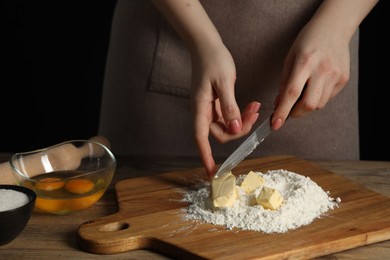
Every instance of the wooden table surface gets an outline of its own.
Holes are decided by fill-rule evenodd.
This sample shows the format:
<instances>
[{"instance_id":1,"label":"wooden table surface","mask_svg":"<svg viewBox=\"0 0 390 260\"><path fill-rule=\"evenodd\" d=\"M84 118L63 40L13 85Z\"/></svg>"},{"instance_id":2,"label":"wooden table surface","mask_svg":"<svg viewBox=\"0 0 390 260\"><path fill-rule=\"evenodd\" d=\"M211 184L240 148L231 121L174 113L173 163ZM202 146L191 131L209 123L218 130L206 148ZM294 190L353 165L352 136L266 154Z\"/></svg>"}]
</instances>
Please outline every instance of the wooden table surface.
<instances>
[{"instance_id":1,"label":"wooden table surface","mask_svg":"<svg viewBox=\"0 0 390 260\"><path fill-rule=\"evenodd\" d=\"M85 222L114 214L118 210L115 196L114 185L117 181L125 179L197 167L201 167L199 160L195 158L172 158L118 157L118 167L110 188L100 200L94 206L81 212L63 216L52 215L35 212L23 232L15 240L8 244L0 247L0 259L40 259L44 258L51 259L166 259L170 258L148 250L139 250L110 255L97 255L82 251L76 244L76 233L80 224ZM314 161L318 166L351 179L369 189L390 197L390 161ZM390 253L390 241L385 241L321 257L316 259L389 259ZM0 163L8 160L12 154L0 154Z\"/></svg>"}]
</instances>

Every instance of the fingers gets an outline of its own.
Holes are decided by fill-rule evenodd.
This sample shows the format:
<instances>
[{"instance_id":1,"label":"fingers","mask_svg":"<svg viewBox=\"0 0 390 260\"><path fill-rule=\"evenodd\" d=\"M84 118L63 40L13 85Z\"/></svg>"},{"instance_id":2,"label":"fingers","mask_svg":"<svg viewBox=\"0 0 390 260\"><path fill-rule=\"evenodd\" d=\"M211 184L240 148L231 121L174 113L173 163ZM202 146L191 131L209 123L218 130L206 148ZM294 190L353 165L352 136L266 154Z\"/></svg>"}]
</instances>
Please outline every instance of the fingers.
<instances>
[{"instance_id":1,"label":"fingers","mask_svg":"<svg viewBox=\"0 0 390 260\"><path fill-rule=\"evenodd\" d=\"M300 97L303 100L305 97L302 91L309 77L310 72L304 63L297 61L293 56L287 56L282 76L282 84L281 89L278 95L275 100L275 110L271 119L271 123L273 130L277 130L282 127L282 126L292 111L295 104L294 113L302 109L301 104L297 103L297 101Z\"/></svg>"},{"instance_id":2,"label":"fingers","mask_svg":"<svg viewBox=\"0 0 390 260\"><path fill-rule=\"evenodd\" d=\"M242 120L242 127L240 132L235 134L230 132L225 129L223 125L219 122L214 122L210 124L210 132L215 139L220 143L225 143L244 136L249 133L252 127L258 119L259 115L258 111L259 111L261 104L258 102L252 102L246 106L241 116Z\"/></svg>"},{"instance_id":3,"label":"fingers","mask_svg":"<svg viewBox=\"0 0 390 260\"><path fill-rule=\"evenodd\" d=\"M242 121L240 111L235 99L234 92L234 88L228 88L226 89L230 91L224 91L220 93L218 93L219 88L217 88L217 95L218 95L219 99L221 112L227 128L230 134L237 134L241 132L242 128ZM222 90L226 90L223 87Z\"/></svg>"},{"instance_id":4,"label":"fingers","mask_svg":"<svg viewBox=\"0 0 390 260\"><path fill-rule=\"evenodd\" d=\"M214 175L216 171L216 166L212 153L210 144L208 138L204 138L201 136L196 136L196 141L202 163L206 171L206 173L209 177L210 180Z\"/></svg>"},{"instance_id":5,"label":"fingers","mask_svg":"<svg viewBox=\"0 0 390 260\"><path fill-rule=\"evenodd\" d=\"M311 55L301 55L300 58L287 57L283 71L282 84L279 95L275 98L275 110L271 122L274 131L281 128L288 117L302 117L311 112L325 107L329 100L338 94L348 81L349 77L349 71L342 73L343 69L338 69L339 66L334 66L328 58L320 56L309 57Z\"/></svg>"},{"instance_id":6,"label":"fingers","mask_svg":"<svg viewBox=\"0 0 390 260\"><path fill-rule=\"evenodd\" d=\"M256 101L249 103L248 105L244 110L242 114L242 131L244 135L245 135L250 132L251 129L257 120L259 116L259 114L258 112L261 106L262 105L258 102L254 102Z\"/></svg>"},{"instance_id":7,"label":"fingers","mask_svg":"<svg viewBox=\"0 0 390 260\"><path fill-rule=\"evenodd\" d=\"M261 104L258 102L252 102L245 108L241 116L242 120L242 131L237 134L231 134L230 131L226 131L225 125L218 120L213 122L209 117L204 115L208 115L206 107L211 107L218 106L220 102L212 102L215 104L204 104L197 107L197 113L195 113L195 136L196 142L201 159L203 165L209 178L212 178L216 171L216 165L213 156L211 146L209 140L209 136L210 132L217 141L224 143L229 141L243 136L249 133L252 127L257 120L259 116L258 112L260 108Z\"/></svg>"},{"instance_id":8,"label":"fingers","mask_svg":"<svg viewBox=\"0 0 390 260\"><path fill-rule=\"evenodd\" d=\"M202 163L205 168L207 175L211 178L214 174L216 170L216 167L211 148L209 140L209 127L211 119L208 116L207 109L208 105L204 104L204 106L197 106L195 112L194 121L195 139ZM211 108L211 103L209 105Z\"/></svg>"}]
</instances>

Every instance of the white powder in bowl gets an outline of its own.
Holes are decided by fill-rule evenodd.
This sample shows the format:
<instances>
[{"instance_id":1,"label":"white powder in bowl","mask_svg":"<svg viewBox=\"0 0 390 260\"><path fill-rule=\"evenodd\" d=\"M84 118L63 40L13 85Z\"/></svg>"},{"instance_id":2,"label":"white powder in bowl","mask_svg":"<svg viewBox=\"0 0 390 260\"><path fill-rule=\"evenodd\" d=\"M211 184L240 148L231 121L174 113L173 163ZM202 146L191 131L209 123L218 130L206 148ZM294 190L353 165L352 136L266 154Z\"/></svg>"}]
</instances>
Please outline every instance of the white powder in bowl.
<instances>
[{"instance_id":1,"label":"white powder in bowl","mask_svg":"<svg viewBox=\"0 0 390 260\"><path fill-rule=\"evenodd\" d=\"M29 202L28 196L25 193L18 191L10 189L0 189L0 212L9 210L17 208L23 206Z\"/></svg>"},{"instance_id":2,"label":"white powder in bowl","mask_svg":"<svg viewBox=\"0 0 390 260\"><path fill-rule=\"evenodd\" d=\"M329 196L329 192L326 192L308 177L303 176L286 170L272 170L265 173L255 172L265 180L264 185L278 190L282 195L284 200L281 206L276 210L265 209L260 205L250 205L251 195L246 195L244 191L240 189L240 194L233 207L219 208L214 208L210 196L210 182L205 182L199 189L186 191L182 200L191 203L185 210L184 219L188 219L197 220L217 225L223 225L229 230L235 228L246 230L261 231L267 233L283 233L311 223L315 219L321 217L324 213L330 209L334 209L340 202L340 198L334 199ZM240 185L246 175L237 176L237 185Z\"/></svg>"}]
</instances>

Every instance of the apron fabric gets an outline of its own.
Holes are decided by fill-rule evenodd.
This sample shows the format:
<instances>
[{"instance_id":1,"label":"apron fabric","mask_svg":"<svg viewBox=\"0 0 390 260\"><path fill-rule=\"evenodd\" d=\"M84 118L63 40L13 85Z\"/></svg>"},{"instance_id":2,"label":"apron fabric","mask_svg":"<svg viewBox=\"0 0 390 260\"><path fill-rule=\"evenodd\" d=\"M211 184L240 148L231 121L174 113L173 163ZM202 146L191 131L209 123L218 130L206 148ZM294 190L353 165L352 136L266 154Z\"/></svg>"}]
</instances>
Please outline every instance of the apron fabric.
<instances>
[{"instance_id":1,"label":"apron fabric","mask_svg":"<svg viewBox=\"0 0 390 260\"><path fill-rule=\"evenodd\" d=\"M110 141L113 152L119 155L164 156L199 156L195 145L189 99L191 79L191 62L189 53L178 36L150 1L138 0L118 0L113 19L110 42L105 73L99 127L99 134L106 136ZM225 44L232 54L235 61L237 76L235 88L237 102L242 110L250 101L261 101L260 116L255 128L272 113L274 100L278 92L283 61L289 49L300 30L312 16L322 1L305 0L295 1L278 0L250 1L224 0L226 1L201 1L206 11L217 28ZM344 160L354 160L359 158L358 89L358 30L351 41L350 48L351 65L349 82L346 87L322 109L298 119L289 119L282 129L270 135L249 157L277 155L292 155L306 159L321 160L335 159ZM219 144L210 137L214 156L224 158L231 154L246 137L224 144Z\"/></svg>"}]
</instances>

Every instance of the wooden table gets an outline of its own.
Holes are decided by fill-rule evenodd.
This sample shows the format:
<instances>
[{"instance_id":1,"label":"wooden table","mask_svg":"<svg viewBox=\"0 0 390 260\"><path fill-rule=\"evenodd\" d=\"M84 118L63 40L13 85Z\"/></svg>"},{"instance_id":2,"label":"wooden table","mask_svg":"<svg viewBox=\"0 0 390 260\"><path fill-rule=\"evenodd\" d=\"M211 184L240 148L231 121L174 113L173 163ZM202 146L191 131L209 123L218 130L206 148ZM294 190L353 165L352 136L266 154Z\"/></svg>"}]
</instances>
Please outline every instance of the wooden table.
<instances>
[{"instance_id":1,"label":"wooden table","mask_svg":"<svg viewBox=\"0 0 390 260\"><path fill-rule=\"evenodd\" d=\"M60 216L45 214L34 212L32 217L22 234L9 244L0 247L0 259L40 259L44 257L48 259L99 259L103 258L116 259L171 259L148 250L139 250L111 255L98 255L85 252L79 249L76 243L76 234L79 224L113 214L118 211L113 184L120 180L142 176L174 171L202 166L197 158L156 158L134 157L118 157L118 167L112 185L100 201L92 207L84 211L70 215ZM316 164L323 168L346 177L370 189L390 197L390 162L376 161L315 161ZM390 255L390 240L365 246L322 257L317 259L387 259ZM0 162L6 162L12 154L0 154Z\"/></svg>"}]
</instances>

